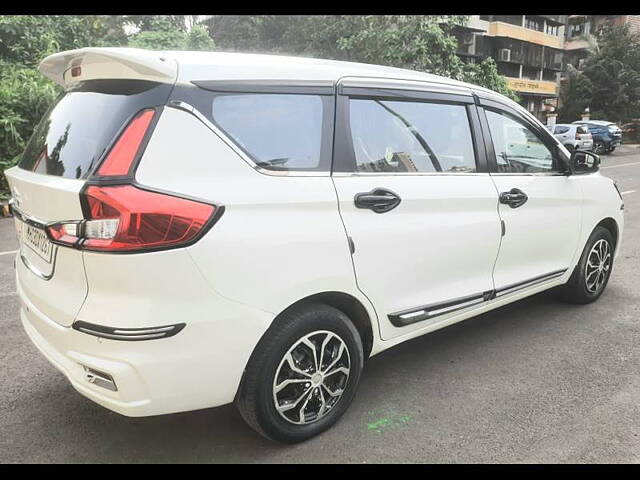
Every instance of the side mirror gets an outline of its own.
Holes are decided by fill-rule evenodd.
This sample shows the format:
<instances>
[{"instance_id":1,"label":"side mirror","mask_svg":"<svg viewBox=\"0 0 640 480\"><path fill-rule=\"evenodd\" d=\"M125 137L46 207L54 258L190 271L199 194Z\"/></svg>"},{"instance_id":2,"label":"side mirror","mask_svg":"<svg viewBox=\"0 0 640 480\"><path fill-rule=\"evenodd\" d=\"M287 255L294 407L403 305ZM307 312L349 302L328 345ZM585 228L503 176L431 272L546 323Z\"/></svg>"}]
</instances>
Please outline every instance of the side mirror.
<instances>
[{"instance_id":1,"label":"side mirror","mask_svg":"<svg viewBox=\"0 0 640 480\"><path fill-rule=\"evenodd\" d=\"M593 173L599 170L600 162L600 157L593 152L581 150L574 150L570 158L570 172L572 175Z\"/></svg>"}]
</instances>

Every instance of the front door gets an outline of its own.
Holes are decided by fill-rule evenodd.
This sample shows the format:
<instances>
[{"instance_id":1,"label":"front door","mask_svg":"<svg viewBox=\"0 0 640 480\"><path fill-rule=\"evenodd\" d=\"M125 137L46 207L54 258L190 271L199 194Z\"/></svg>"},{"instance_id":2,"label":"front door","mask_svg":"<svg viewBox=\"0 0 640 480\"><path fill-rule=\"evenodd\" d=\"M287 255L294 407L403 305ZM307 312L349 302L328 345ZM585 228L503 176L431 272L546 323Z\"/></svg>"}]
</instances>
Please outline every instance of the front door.
<instances>
[{"instance_id":1,"label":"front door","mask_svg":"<svg viewBox=\"0 0 640 480\"><path fill-rule=\"evenodd\" d=\"M566 273L578 248L577 244L580 234L582 193L578 177L564 175L559 153L554 146L555 142L547 132L513 112L487 107L484 111L489 132L487 141L493 151L489 163L493 165L491 176L500 195L499 212L505 228L493 276L498 296L520 290L559 278Z\"/></svg>"},{"instance_id":2,"label":"front door","mask_svg":"<svg viewBox=\"0 0 640 480\"><path fill-rule=\"evenodd\" d=\"M489 175L477 159L478 150L471 125L477 116L472 96L453 96L432 101L425 94L413 99L405 91L395 99L389 90L377 95L363 88L350 90L351 94L339 95L333 177L338 197L341 216L353 247L353 260L358 286L374 305L378 315L382 339L388 339L418 329L431 327L483 302L494 288L491 274L499 248L501 228L497 210L497 192Z\"/></svg>"}]
</instances>

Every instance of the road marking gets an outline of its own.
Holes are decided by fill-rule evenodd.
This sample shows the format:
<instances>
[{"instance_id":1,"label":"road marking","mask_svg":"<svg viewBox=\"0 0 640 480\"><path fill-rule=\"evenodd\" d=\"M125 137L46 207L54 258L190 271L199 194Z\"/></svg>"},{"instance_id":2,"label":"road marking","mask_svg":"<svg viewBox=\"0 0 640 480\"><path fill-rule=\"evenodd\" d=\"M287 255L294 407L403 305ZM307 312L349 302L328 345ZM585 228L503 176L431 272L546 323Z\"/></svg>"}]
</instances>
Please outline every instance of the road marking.
<instances>
[{"instance_id":1,"label":"road marking","mask_svg":"<svg viewBox=\"0 0 640 480\"><path fill-rule=\"evenodd\" d=\"M640 163L640 162L634 162L630 163L620 164L616 165L604 166L600 167L603 169L614 168L629 166L634 165L639 165Z\"/></svg>"},{"instance_id":2,"label":"road marking","mask_svg":"<svg viewBox=\"0 0 640 480\"><path fill-rule=\"evenodd\" d=\"M14 254L18 252L20 250L14 250L12 251L0 252L0 256Z\"/></svg>"},{"instance_id":3,"label":"road marking","mask_svg":"<svg viewBox=\"0 0 640 480\"><path fill-rule=\"evenodd\" d=\"M625 195L627 194L634 193L637 191L635 190L631 190L627 191L621 192L621 195Z\"/></svg>"}]
</instances>

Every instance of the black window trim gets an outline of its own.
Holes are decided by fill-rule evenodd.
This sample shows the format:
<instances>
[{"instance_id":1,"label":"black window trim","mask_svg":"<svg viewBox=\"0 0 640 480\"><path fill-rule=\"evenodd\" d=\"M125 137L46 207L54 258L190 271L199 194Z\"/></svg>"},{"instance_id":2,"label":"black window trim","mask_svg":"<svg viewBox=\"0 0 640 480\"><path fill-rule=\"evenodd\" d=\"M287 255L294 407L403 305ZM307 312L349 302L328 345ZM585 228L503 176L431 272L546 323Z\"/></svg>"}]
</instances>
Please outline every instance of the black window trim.
<instances>
[{"instance_id":1,"label":"black window trim","mask_svg":"<svg viewBox=\"0 0 640 480\"><path fill-rule=\"evenodd\" d=\"M334 96L336 89L336 85L334 81L309 80L279 80L265 79L263 80L192 80L191 83L203 89L214 92L223 93L249 93L256 94L263 93L307 95L323 95Z\"/></svg>"},{"instance_id":2,"label":"black window trim","mask_svg":"<svg viewBox=\"0 0 640 480\"><path fill-rule=\"evenodd\" d=\"M478 112L480 119L480 123L487 151L487 156L489 171L492 175L550 176L567 176L566 164L561 157L560 150L552 133L545 128L536 124L520 112L513 108L505 104L484 98L480 98ZM495 150L488 123L486 116L485 109L499 114L508 116L521 123L531 130L552 153L554 165L554 171L546 172L498 172Z\"/></svg>"},{"instance_id":3,"label":"black window trim","mask_svg":"<svg viewBox=\"0 0 640 480\"><path fill-rule=\"evenodd\" d=\"M480 121L476 105L477 100L475 96L458 94L391 88L369 87L345 87L339 84L336 94L336 101L334 129L334 148L331 174L336 176L353 175L399 175L408 176L443 175L471 175L489 172L486 147L481 128ZM355 168L356 163L350 125L349 101L351 98L366 99L377 101L383 100L417 102L422 103L436 103L450 105L461 105L466 109L476 166L476 171L467 173L459 172L358 172Z\"/></svg>"}]
</instances>

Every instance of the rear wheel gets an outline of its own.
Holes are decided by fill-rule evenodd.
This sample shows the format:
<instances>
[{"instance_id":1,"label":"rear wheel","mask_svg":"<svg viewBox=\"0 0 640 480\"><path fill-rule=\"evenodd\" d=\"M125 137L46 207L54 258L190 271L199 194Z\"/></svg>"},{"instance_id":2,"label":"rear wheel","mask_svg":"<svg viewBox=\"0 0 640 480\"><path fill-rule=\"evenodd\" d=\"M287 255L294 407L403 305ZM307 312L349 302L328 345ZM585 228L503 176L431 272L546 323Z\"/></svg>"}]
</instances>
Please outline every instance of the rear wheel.
<instances>
[{"instance_id":1,"label":"rear wheel","mask_svg":"<svg viewBox=\"0 0 640 480\"><path fill-rule=\"evenodd\" d=\"M580 260L568 282L560 291L562 299L571 303L585 304L597 300L605 289L611 274L613 263L614 242L610 231L599 225L591 234L582 254Z\"/></svg>"},{"instance_id":2,"label":"rear wheel","mask_svg":"<svg viewBox=\"0 0 640 480\"><path fill-rule=\"evenodd\" d=\"M601 154L605 153L606 149L604 142L600 141L595 141L594 143L593 150L595 154L601 155Z\"/></svg>"},{"instance_id":3,"label":"rear wheel","mask_svg":"<svg viewBox=\"0 0 640 480\"><path fill-rule=\"evenodd\" d=\"M356 392L364 360L362 343L356 328L343 312L325 304L312 304L294 308L283 315L261 340L249 362L235 403L243 418L254 430L270 439L286 443L293 443L305 440L320 433L333 425L348 408Z\"/></svg>"}]
</instances>

